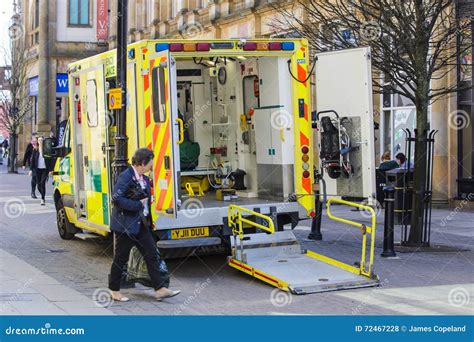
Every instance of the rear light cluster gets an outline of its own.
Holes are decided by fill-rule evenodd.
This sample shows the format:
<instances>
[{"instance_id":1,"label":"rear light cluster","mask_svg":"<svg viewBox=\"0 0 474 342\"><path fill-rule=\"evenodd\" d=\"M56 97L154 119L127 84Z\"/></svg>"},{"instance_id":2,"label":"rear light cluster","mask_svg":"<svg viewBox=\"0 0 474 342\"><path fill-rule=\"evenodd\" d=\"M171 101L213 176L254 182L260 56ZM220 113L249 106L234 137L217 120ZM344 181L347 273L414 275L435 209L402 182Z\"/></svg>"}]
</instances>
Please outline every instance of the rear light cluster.
<instances>
[{"instance_id":1,"label":"rear light cluster","mask_svg":"<svg viewBox=\"0 0 474 342\"><path fill-rule=\"evenodd\" d=\"M190 43L156 43L155 48L156 52L168 50L172 52L189 52L196 51L200 52L205 51L209 51L212 49L234 49L236 43L230 42L218 42L212 43L206 42ZM293 51L295 47L293 42L247 42L242 45L242 49L245 51Z\"/></svg>"},{"instance_id":2,"label":"rear light cluster","mask_svg":"<svg viewBox=\"0 0 474 342\"><path fill-rule=\"evenodd\" d=\"M302 157L302 161L303 161L302 165L303 171L303 178L309 178L310 176L310 167L308 163L309 159L309 154L308 156L309 151L309 147L305 145L301 147Z\"/></svg>"}]
</instances>

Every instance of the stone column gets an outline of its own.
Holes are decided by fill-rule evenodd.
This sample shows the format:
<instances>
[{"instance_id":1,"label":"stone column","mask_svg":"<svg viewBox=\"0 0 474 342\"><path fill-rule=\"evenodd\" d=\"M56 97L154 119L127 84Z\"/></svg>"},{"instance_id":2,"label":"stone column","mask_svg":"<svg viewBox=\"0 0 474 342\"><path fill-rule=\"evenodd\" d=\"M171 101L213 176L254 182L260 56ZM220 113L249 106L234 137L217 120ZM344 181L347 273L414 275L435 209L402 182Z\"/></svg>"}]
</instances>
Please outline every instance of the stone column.
<instances>
[{"instance_id":1,"label":"stone column","mask_svg":"<svg viewBox=\"0 0 474 342\"><path fill-rule=\"evenodd\" d=\"M449 97L445 95L445 97L433 103L431 107L431 129L436 129L440 131L435 135L434 157L431 163L434 163L433 172L433 203L446 204L448 203L449 176L448 169L449 162L448 155L449 155L448 132L449 126L447 125L449 113ZM446 79L441 80L432 80L433 88L445 87L448 85Z\"/></svg>"},{"instance_id":2,"label":"stone column","mask_svg":"<svg viewBox=\"0 0 474 342\"><path fill-rule=\"evenodd\" d=\"M39 0L39 61L38 59L39 67L38 104L38 132L44 134L50 131L49 118L49 111L48 104L50 96L49 95L49 88L48 84L50 80L48 61L49 57L49 43L48 16L49 0Z\"/></svg>"},{"instance_id":3,"label":"stone column","mask_svg":"<svg viewBox=\"0 0 474 342\"><path fill-rule=\"evenodd\" d=\"M109 49L113 49L116 47L117 25L117 16L118 8L117 10L118 2L115 0L111 1L109 1Z\"/></svg>"}]
</instances>

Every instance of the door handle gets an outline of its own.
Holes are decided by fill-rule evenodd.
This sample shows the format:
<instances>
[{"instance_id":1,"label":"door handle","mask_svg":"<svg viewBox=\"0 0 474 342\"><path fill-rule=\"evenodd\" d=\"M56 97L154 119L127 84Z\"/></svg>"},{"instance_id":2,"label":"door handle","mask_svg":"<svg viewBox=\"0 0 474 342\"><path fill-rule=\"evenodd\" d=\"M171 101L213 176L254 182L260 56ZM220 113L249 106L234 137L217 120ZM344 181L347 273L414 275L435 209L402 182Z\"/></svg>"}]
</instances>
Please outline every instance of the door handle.
<instances>
[{"instance_id":1,"label":"door handle","mask_svg":"<svg viewBox=\"0 0 474 342\"><path fill-rule=\"evenodd\" d=\"M179 139L177 143L178 144L182 144L184 141L184 123L182 119L181 118L177 118L176 121L178 122L179 128Z\"/></svg>"}]
</instances>

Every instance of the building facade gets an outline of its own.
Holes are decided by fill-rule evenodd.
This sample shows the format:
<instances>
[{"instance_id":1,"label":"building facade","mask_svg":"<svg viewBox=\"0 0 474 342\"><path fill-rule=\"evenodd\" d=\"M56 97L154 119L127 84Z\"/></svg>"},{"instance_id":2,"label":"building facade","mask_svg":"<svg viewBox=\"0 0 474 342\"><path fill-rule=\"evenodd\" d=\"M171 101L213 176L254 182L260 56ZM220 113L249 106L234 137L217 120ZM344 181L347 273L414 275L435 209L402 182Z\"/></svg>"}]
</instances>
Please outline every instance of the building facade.
<instances>
[{"instance_id":1,"label":"building facade","mask_svg":"<svg viewBox=\"0 0 474 342\"><path fill-rule=\"evenodd\" d=\"M30 45L29 55L31 65L30 74L31 86L28 93L35 102L34 119L30 126L26 125L23 131L23 141L27 142L32 131L46 132L67 116L66 89L61 87L68 63L116 46L116 35L117 1L105 0L21 0L21 12L26 30L25 37ZM272 0L128 0L128 41L133 42L143 39L176 38L194 39L272 37L274 33L270 24L278 14L272 5ZM459 94L453 94L437 101L430 108L430 128L439 130L436 139L434 154L433 193L434 203L447 204L462 199L472 186L474 171L474 129L473 96L472 90ZM406 99L396 95L385 96L374 94L374 121L379 124L379 129L375 131L376 164L384 151L390 151L393 155L404 150L403 128L414 128L414 106ZM472 84L472 50L463 56L461 68L436 82ZM472 0L459 0L459 20L471 20ZM460 117L464 120L461 128L454 124Z\"/></svg>"},{"instance_id":2,"label":"building facade","mask_svg":"<svg viewBox=\"0 0 474 342\"><path fill-rule=\"evenodd\" d=\"M275 34L269 24L278 14L272 5L273 0L177 0L171 1L129 0L129 42L152 38L189 38L196 39L270 37ZM452 94L437 101L430 107L430 119L431 129L438 130L434 149L433 196L434 203L445 204L452 204L466 197L472 187L474 171L474 132L474 114L472 110L472 89L469 93ZM415 109L413 103L397 95L385 96L374 94L375 122L379 123L379 128L376 132L376 164L380 159L380 155L385 151L390 151L393 157L397 152L404 152L404 139L403 128L414 129ZM461 58L463 64L460 70L451 72L443 79L434 82L450 84L457 82L472 83L472 51ZM472 0L460 0L458 4L459 20L471 20ZM115 47L116 31L115 26L110 26L109 47ZM111 19L117 12L116 4L111 3ZM454 123L463 121L462 127Z\"/></svg>"},{"instance_id":3,"label":"building facade","mask_svg":"<svg viewBox=\"0 0 474 342\"><path fill-rule=\"evenodd\" d=\"M107 46L96 39L99 34L98 17L98 0L17 0L15 10L20 16L23 35L21 39L25 39L28 70L27 101L31 101L31 117L23 126L20 132L19 158L21 162L23 152L33 133L48 135L50 131L55 131L58 123L67 118L68 112L67 94L68 90L67 77L67 65L76 60L105 51Z\"/></svg>"}]
</instances>

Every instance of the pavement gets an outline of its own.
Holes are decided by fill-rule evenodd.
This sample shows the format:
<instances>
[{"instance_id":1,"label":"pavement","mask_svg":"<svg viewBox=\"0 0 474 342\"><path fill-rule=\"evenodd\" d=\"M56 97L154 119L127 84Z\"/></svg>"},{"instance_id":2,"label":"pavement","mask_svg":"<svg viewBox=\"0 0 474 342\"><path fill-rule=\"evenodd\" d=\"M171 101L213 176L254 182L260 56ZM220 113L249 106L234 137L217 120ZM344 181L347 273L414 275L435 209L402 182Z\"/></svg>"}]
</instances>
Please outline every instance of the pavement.
<instances>
[{"instance_id":1,"label":"pavement","mask_svg":"<svg viewBox=\"0 0 474 342\"><path fill-rule=\"evenodd\" d=\"M225 255L197 256L167 261L172 276L171 280L172 288L180 288L183 294L162 302L153 301L151 290L140 285L122 292L132 300L126 304L107 301L107 279L113 250L109 240L62 240L57 233L55 211L52 199L52 185L48 185L47 206L40 206L39 201L29 197L29 177L22 170L17 174L7 174L4 164L0 169L0 315L227 315L231 314L240 315L416 315L472 315L474 311L474 254L473 249L474 227L474 213L461 205L457 208L433 209L431 244L446 247L438 250L398 252L396 258L382 258L383 211L378 212L374 268L381 281L381 286L373 288L346 290L300 296L284 293L227 266ZM360 234L359 229L329 220L324 214L322 226L323 241L313 241L306 239L310 229L310 221L303 221L294 231L303 247L351 264L360 258ZM370 219L363 213L336 206L333 214L368 223ZM397 228L395 236L399 240L401 230Z\"/></svg>"}]
</instances>

